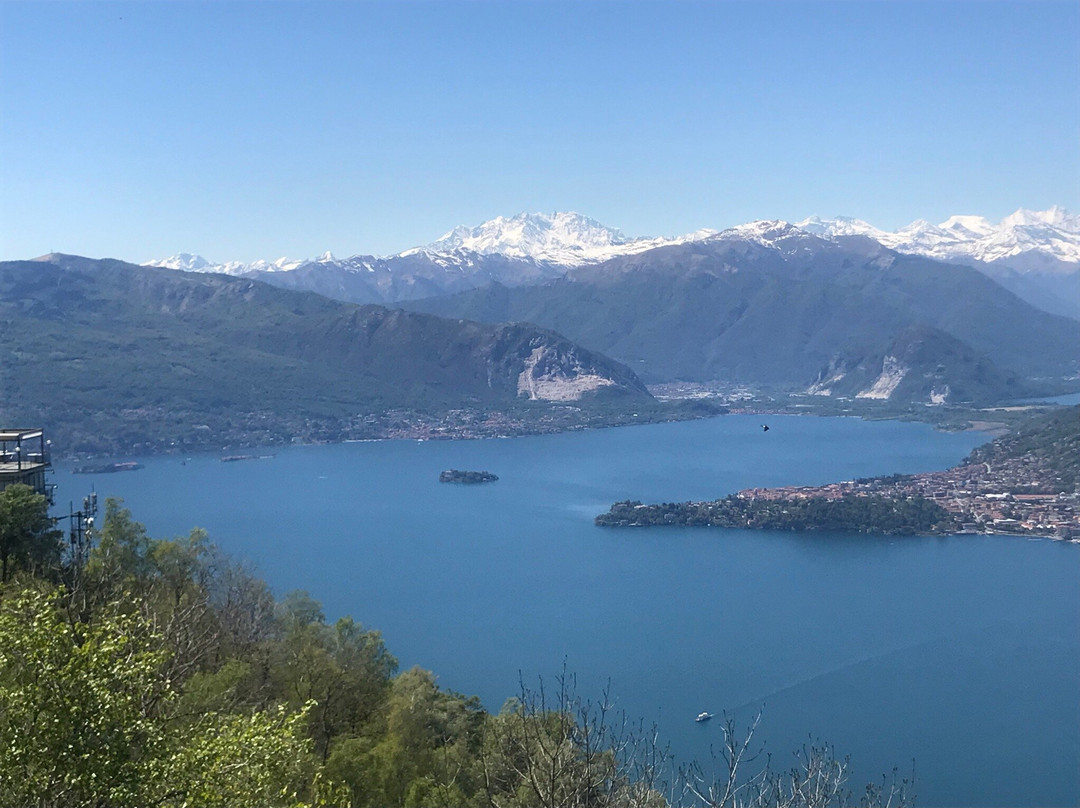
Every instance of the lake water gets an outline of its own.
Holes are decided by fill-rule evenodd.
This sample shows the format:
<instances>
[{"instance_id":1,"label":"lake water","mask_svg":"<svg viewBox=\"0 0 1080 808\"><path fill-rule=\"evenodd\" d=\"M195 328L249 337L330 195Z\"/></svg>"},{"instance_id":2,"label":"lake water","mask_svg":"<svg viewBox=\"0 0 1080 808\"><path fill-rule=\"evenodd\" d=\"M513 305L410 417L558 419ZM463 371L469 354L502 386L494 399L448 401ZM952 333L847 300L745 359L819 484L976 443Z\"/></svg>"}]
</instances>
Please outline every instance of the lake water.
<instances>
[{"instance_id":1,"label":"lake water","mask_svg":"<svg viewBox=\"0 0 1080 808\"><path fill-rule=\"evenodd\" d=\"M714 498L746 487L799 484L948 467L986 438L975 433L936 433L925 425L832 418L770 416L765 434L758 415L726 418L516 439L448 442L375 442L278 450L274 459L222 464L217 456L150 458L138 472L80 478L58 469L58 504L79 501L92 483L102 496L119 496L155 536L179 536L197 524L230 553L250 559L278 593L305 588L323 602L328 618L349 614L380 631L404 668L417 664L436 671L443 686L478 696L493 710L516 691L520 672L528 682L555 675L565 661L585 695L595 696L608 678L621 709L658 727L680 758L707 758L721 727L693 722L698 711L732 712L744 723L764 704L762 732L780 768L792 764L791 752L818 737L853 757L853 787L915 760L919 805L1076 805L1080 794L1080 545L1018 538L969 536L937 538L804 535L688 528L602 529L591 520L615 500L665 501ZM501 480L481 487L439 484L438 473L445 467L493 471Z\"/></svg>"}]
</instances>

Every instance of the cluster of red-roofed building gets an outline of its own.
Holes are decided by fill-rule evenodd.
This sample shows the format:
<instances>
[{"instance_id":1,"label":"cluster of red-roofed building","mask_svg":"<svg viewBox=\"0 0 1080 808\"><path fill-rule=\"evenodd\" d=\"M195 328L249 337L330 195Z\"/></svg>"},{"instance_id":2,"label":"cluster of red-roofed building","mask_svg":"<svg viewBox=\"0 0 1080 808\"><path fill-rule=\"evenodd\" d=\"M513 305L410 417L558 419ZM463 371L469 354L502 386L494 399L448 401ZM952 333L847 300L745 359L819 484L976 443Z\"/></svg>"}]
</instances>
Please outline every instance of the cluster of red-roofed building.
<instances>
[{"instance_id":1,"label":"cluster of red-roofed building","mask_svg":"<svg viewBox=\"0 0 1080 808\"><path fill-rule=\"evenodd\" d=\"M816 497L838 499L849 496L921 497L932 500L954 516L960 533L1002 533L1045 536L1080 541L1080 493L1065 484L1049 465L1032 456L999 460L993 464L981 463L961 465L942 471L840 482L819 486L800 486L749 489L739 492L738 497L765 500Z\"/></svg>"}]
</instances>

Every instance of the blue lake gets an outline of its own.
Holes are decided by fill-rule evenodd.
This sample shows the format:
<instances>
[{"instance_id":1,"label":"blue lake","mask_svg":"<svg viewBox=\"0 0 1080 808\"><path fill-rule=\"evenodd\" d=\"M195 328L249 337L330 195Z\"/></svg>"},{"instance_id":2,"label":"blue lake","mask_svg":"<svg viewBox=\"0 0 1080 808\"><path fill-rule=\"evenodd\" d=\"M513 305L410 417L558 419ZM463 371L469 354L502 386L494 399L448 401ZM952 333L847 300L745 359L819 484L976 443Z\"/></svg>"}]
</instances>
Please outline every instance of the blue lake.
<instances>
[{"instance_id":1,"label":"blue lake","mask_svg":"<svg viewBox=\"0 0 1080 808\"><path fill-rule=\"evenodd\" d=\"M516 692L519 678L553 677L565 661L585 695L596 696L607 679L621 709L658 727L680 759L705 758L720 739L720 726L693 722L698 711L732 712L744 723L764 704L763 735L780 768L792 764L791 752L814 738L826 740L853 759L853 789L897 765L906 773L914 758L919 805L1074 805L1080 802L1080 545L1005 537L886 538L839 534L807 535L677 528L597 529L591 519L617 499L660 501L714 498L746 487L799 484L948 467L987 439L980 434L938 434L925 425L832 418L770 416L767 434L759 417L729 416L711 420L501 440L442 442L374 442L277 450L273 459L222 464L218 456L149 458L140 472L80 477L58 468L58 505L80 500L92 483L102 496L119 496L155 536L181 535L197 524L230 553L251 560L278 593L304 588L323 602L328 618L349 614L380 631L404 668L417 664L436 671L443 686L478 696L493 710ZM494 484L464 487L436 482L444 468L488 470L501 476Z\"/></svg>"}]
</instances>

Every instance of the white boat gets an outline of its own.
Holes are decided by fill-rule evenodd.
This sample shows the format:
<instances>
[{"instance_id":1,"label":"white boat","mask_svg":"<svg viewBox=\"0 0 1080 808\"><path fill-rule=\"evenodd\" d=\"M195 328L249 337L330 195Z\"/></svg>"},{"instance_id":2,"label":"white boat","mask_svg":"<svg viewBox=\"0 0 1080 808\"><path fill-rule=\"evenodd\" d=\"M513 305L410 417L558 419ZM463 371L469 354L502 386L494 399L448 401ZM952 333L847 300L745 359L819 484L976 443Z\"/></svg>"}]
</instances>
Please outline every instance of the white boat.
<instances>
[{"instance_id":1,"label":"white boat","mask_svg":"<svg viewBox=\"0 0 1080 808\"><path fill-rule=\"evenodd\" d=\"M702 712L694 719L698 722L704 722L709 720L714 717L712 713L706 712Z\"/></svg>"}]
</instances>

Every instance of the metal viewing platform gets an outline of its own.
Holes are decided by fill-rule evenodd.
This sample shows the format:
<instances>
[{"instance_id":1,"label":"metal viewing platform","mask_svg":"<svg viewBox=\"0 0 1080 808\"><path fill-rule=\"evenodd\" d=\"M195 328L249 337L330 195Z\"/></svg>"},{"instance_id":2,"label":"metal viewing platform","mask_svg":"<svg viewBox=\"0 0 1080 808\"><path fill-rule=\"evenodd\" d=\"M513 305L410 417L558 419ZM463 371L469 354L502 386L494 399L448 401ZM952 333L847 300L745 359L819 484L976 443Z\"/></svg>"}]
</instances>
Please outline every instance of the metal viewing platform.
<instances>
[{"instance_id":1,"label":"metal viewing platform","mask_svg":"<svg viewBox=\"0 0 1080 808\"><path fill-rule=\"evenodd\" d=\"M0 491L12 484L22 483L31 486L37 493L44 494L52 505L54 487L46 482L46 471L51 468L51 442L46 440L42 429L2 429L0 433Z\"/></svg>"}]
</instances>

